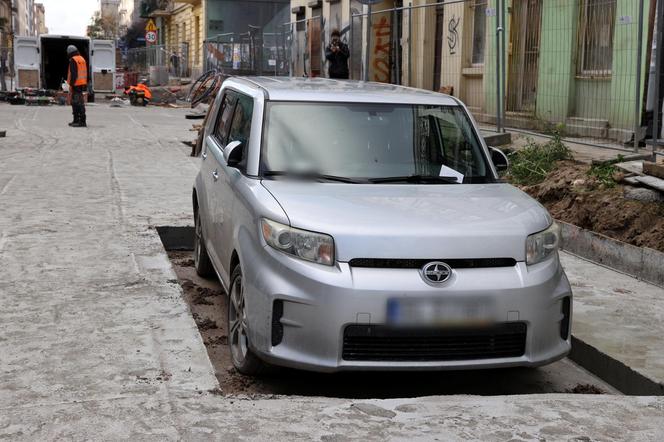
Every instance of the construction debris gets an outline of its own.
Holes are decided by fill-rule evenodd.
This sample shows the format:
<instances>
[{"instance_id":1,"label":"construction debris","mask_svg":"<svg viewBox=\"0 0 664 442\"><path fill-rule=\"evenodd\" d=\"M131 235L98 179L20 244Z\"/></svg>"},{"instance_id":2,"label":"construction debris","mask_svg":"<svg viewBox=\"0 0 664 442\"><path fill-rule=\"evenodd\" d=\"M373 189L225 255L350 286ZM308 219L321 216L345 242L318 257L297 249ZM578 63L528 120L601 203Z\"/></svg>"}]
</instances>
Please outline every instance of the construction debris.
<instances>
[{"instance_id":1,"label":"construction debris","mask_svg":"<svg viewBox=\"0 0 664 442\"><path fill-rule=\"evenodd\" d=\"M615 167L625 172L623 180L626 184L640 188L644 187L657 192L661 193L659 197L656 197L649 192L633 192L629 191L632 196L637 195L641 198L647 198L648 201L662 201L664 198L659 199L664 193L664 165L646 161L630 161L616 164ZM627 199L628 190L626 187L626 197ZM645 200L637 198L630 198L644 201Z\"/></svg>"}]
</instances>

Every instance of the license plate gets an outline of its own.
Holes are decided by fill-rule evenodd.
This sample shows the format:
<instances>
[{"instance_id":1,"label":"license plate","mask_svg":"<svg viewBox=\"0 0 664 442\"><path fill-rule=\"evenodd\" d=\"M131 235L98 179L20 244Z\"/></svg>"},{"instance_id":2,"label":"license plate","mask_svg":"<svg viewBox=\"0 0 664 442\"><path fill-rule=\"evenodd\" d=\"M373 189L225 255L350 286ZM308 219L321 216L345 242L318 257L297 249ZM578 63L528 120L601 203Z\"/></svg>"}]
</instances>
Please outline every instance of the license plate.
<instances>
[{"instance_id":1,"label":"license plate","mask_svg":"<svg viewBox=\"0 0 664 442\"><path fill-rule=\"evenodd\" d=\"M485 323L491 322L495 316L493 301L489 298L437 298L401 298L388 300L387 311L387 322L393 325L412 326L443 325L463 325Z\"/></svg>"}]
</instances>

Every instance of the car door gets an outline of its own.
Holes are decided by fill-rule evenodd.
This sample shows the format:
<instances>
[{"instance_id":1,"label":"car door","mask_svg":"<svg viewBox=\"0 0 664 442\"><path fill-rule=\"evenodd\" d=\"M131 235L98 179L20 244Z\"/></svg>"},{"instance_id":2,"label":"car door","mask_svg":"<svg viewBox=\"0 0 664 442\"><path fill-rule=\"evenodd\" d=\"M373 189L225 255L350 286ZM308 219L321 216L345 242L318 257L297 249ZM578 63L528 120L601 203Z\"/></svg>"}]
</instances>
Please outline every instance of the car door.
<instances>
[{"instance_id":1,"label":"car door","mask_svg":"<svg viewBox=\"0 0 664 442\"><path fill-rule=\"evenodd\" d=\"M233 241L234 221L233 214L235 198L235 189L239 181L243 179L246 172L246 161L253 109L253 98L241 93L237 93L232 117L230 123L226 140L226 145L235 141L241 141L242 159L238 167L229 167L223 156L215 156L216 162L217 180L214 184L213 194L216 201L215 207L216 211L213 215L215 222L214 240L219 246L218 251L222 266L220 270L226 282L230 276L230 264L233 247Z\"/></svg>"},{"instance_id":2,"label":"car door","mask_svg":"<svg viewBox=\"0 0 664 442\"><path fill-rule=\"evenodd\" d=\"M236 92L227 90L223 94L216 117L213 128L205 140L201 154L202 161L201 174L204 190L204 203L200 206L203 234L208 254L218 272L222 271L223 266L219 254L224 245L218 243L216 239L216 232L221 222L217 217L219 213L224 213L219 206L221 203L218 196L219 162L223 160L223 146L225 146L237 97Z\"/></svg>"}]
</instances>

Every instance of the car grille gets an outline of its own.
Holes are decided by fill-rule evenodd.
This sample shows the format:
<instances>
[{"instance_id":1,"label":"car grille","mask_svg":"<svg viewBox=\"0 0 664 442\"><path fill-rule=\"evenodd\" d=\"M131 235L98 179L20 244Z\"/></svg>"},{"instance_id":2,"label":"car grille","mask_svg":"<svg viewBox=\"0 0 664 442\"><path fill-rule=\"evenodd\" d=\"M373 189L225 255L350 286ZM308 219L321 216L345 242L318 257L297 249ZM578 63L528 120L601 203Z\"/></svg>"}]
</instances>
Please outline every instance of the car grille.
<instances>
[{"instance_id":1,"label":"car grille","mask_svg":"<svg viewBox=\"0 0 664 442\"><path fill-rule=\"evenodd\" d=\"M350 325L344 330L343 359L349 361L443 361L503 358L522 356L525 352L527 325L521 322L511 322L485 327L436 329L402 329L379 325Z\"/></svg>"},{"instance_id":2,"label":"car grille","mask_svg":"<svg viewBox=\"0 0 664 442\"><path fill-rule=\"evenodd\" d=\"M355 258L350 260L349 264L351 267L376 268L420 269L425 265L434 261L440 261L444 262L454 269L481 268L512 267L516 265L516 260L512 258L488 258L466 259L400 259L378 258Z\"/></svg>"}]
</instances>

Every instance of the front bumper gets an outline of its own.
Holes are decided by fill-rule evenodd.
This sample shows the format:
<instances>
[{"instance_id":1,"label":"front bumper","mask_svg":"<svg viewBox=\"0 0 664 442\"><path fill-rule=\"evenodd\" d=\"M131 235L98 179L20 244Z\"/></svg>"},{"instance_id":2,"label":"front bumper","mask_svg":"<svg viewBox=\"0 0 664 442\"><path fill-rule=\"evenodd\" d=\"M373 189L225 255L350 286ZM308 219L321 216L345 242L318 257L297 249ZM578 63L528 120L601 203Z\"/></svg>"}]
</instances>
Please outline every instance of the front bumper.
<instances>
[{"instance_id":1,"label":"front bumper","mask_svg":"<svg viewBox=\"0 0 664 442\"><path fill-rule=\"evenodd\" d=\"M521 262L512 267L465 269L453 270L452 278L441 288L429 286L422 280L418 269L386 269L349 267L348 263L338 263L332 268L302 261L278 252L267 246L247 241L241 246L246 306L248 313L250 346L259 357L273 364L295 368L329 372L347 370L422 370L463 369L543 365L564 357L570 350L570 336L561 337L562 307L564 298L572 296L570 286L557 257L530 267ZM467 360L402 361L346 360L342 357L344 332L347 326L361 324L381 325L387 322L387 305L389 299L438 296L450 299L461 299L474 296L489 297L494 301L497 322L521 322L527 326L524 354L517 357L479 358ZM281 334L278 344L273 345L273 310L276 300L283 311L275 321ZM571 308L567 320L571 322Z\"/></svg>"}]
</instances>

